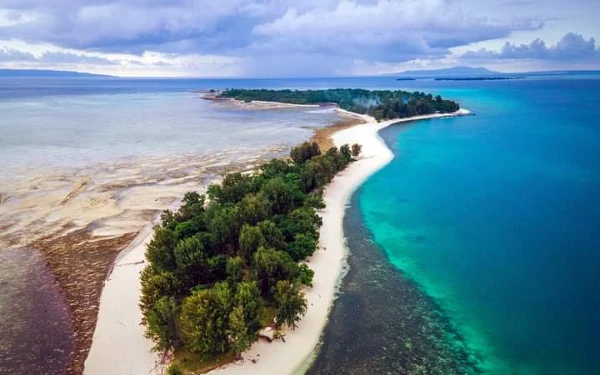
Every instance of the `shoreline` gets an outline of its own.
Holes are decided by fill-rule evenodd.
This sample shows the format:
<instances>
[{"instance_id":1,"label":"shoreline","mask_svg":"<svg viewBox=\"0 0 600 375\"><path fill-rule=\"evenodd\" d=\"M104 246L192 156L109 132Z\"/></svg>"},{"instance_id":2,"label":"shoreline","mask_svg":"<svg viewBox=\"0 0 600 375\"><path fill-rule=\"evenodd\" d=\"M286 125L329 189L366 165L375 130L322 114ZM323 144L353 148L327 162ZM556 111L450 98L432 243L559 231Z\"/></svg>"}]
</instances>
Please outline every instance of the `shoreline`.
<instances>
[{"instance_id":1,"label":"shoreline","mask_svg":"<svg viewBox=\"0 0 600 375\"><path fill-rule=\"evenodd\" d=\"M343 219L347 205L352 195L367 178L390 162L394 156L379 135L379 131L391 125L396 124L424 120L469 115L470 111L462 109L454 113L425 115L402 119L397 119L378 122L371 116L357 114L338 108L337 111L361 118L365 123L341 130L332 135L333 143L337 146L356 143L361 144L362 150L360 158L338 174L326 188L324 193L325 209L318 212L323 221L318 249L307 263L315 273L313 287L304 291L308 306L306 314L299 323L297 330L285 330L285 343L277 339L271 343L259 341L243 354L244 360L225 366L207 373L213 375L242 375L250 373L258 373L266 375L300 374L309 367L315 356L315 350L319 344L323 330L329 318L329 312L336 297L346 264L347 247L343 229Z\"/></svg>"}]
</instances>

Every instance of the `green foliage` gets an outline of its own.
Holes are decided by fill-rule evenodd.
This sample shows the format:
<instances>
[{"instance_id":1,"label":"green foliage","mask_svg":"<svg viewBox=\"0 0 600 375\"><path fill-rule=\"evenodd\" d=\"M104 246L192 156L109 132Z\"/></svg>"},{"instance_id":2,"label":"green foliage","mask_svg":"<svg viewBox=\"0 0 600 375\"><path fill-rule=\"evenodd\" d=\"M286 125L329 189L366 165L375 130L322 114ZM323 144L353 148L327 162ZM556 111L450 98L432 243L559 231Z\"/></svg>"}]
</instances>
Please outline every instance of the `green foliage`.
<instances>
[{"instance_id":1,"label":"green foliage","mask_svg":"<svg viewBox=\"0 0 600 375\"><path fill-rule=\"evenodd\" d=\"M299 274L298 279L300 283L309 287L313 287L313 283L312 283L314 275L314 271L309 268L306 264L301 264L299 267Z\"/></svg>"},{"instance_id":2,"label":"green foliage","mask_svg":"<svg viewBox=\"0 0 600 375\"><path fill-rule=\"evenodd\" d=\"M270 248L281 249L285 247L285 243L283 234L280 228L274 222L269 220L266 220L259 223L258 226L264 239L264 247Z\"/></svg>"},{"instance_id":3,"label":"green foliage","mask_svg":"<svg viewBox=\"0 0 600 375\"><path fill-rule=\"evenodd\" d=\"M167 271L168 270L175 270L175 260L173 250L177 240L175 233L172 231L163 227L157 226L154 231L154 235L147 247L146 258L148 262L158 269Z\"/></svg>"},{"instance_id":4,"label":"green foliage","mask_svg":"<svg viewBox=\"0 0 600 375\"><path fill-rule=\"evenodd\" d=\"M265 245L265 239L259 227L244 224L240 233L239 240L239 253L248 264L253 257L254 253L258 250L258 248Z\"/></svg>"},{"instance_id":5,"label":"green foliage","mask_svg":"<svg viewBox=\"0 0 600 375\"><path fill-rule=\"evenodd\" d=\"M265 197L261 194L249 194L242 199L240 205L240 212L242 221L250 224L255 225L259 222L268 218L270 214L270 201Z\"/></svg>"},{"instance_id":6,"label":"green foliage","mask_svg":"<svg viewBox=\"0 0 600 375\"><path fill-rule=\"evenodd\" d=\"M297 323L306 312L307 307L307 303L303 293L301 293L298 285L288 280L281 280L277 282L275 289L274 297L277 309L276 320L278 325L287 325L294 330L297 326Z\"/></svg>"},{"instance_id":7,"label":"green foliage","mask_svg":"<svg viewBox=\"0 0 600 375\"><path fill-rule=\"evenodd\" d=\"M261 191L264 195L271 203L271 211L276 214L285 214L297 206L302 202L303 194L296 184L286 181L284 178L276 177L269 180L263 184Z\"/></svg>"},{"instance_id":8,"label":"green foliage","mask_svg":"<svg viewBox=\"0 0 600 375\"><path fill-rule=\"evenodd\" d=\"M147 332L147 336L154 341L156 350L167 350L178 347L179 339L177 323L178 315L178 307L173 297L161 297L153 304L151 308L146 311L145 322L148 328Z\"/></svg>"},{"instance_id":9,"label":"green foliage","mask_svg":"<svg viewBox=\"0 0 600 375\"><path fill-rule=\"evenodd\" d=\"M184 375L184 373L182 369L177 364L173 363L167 369L166 374L169 375Z\"/></svg>"},{"instance_id":10,"label":"green foliage","mask_svg":"<svg viewBox=\"0 0 600 375\"><path fill-rule=\"evenodd\" d=\"M221 96L246 101L260 100L265 101L272 101L296 104L336 104L342 109L361 114L368 114L379 120L402 118L435 113L449 113L457 111L460 107L458 103L454 101L442 99L439 95L434 98L431 94L426 94L422 92L410 92L398 90L393 91L385 90L343 89L313 90L276 90L254 89L231 89L222 93Z\"/></svg>"},{"instance_id":11,"label":"green foliage","mask_svg":"<svg viewBox=\"0 0 600 375\"><path fill-rule=\"evenodd\" d=\"M227 273L227 279L232 286L242 281L243 277L243 262L242 258L238 256L239 257L232 257L227 259L226 271Z\"/></svg>"},{"instance_id":12,"label":"green foliage","mask_svg":"<svg viewBox=\"0 0 600 375\"><path fill-rule=\"evenodd\" d=\"M352 156L354 157L358 157L360 154L362 150L362 146L359 144L353 144L352 147Z\"/></svg>"},{"instance_id":13,"label":"green foliage","mask_svg":"<svg viewBox=\"0 0 600 375\"><path fill-rule=\"evenodd\" d=\"M254 268L255 276L258 281L261 294L265 299L270 300L274 291L277 281L289 279L298 274L298 266L286 252L271 249L267 249L260 247L254 256Z\"/></svg>"},{"instance_id":14,"label":"green foliage","mask_svg":"<svg viewBox=\"0 0 600 375\"><path fill-rule=\"evenodd\" d=\"M290 156L294 163L298 165L302 164L308 160L312 158L321 154L320 148L316 142L308 143L310 142L304 142L299 146L292 149Z\"/></svg>"},{"instance_id":15,"label":"green foliage","mask_svg":"<svg viewBox=\"0 0 600 375\"><path fill-rule=\"evenodd\" d=\"M222 184L209 186L207 197L194 192L186 193L179 211L163 211L161 225L155 226L153 238L146 250L147 266L141 274L142 295L140 301L147 336L153 340L157 350L176 349L208 360L217 356L237 356L257 340L259 331L263 325L277 315L277 322L294 327L306 310L306 304L300 289L301 285L312 286L314 272L306 265L296 263L313 254L317 247L321 222L316 210L324 208L321 189L352 161L352 150L349 146L332 148L323 155L316 144L306 143L291 151L292 161L274 159L257 168L257 173L251 177L237 173L225 176Z\"/></svg>"},{"instance_id":16,"label":"green foliage","mask_svg":"<svg viewBox=\"0 0 600 375\"><path fill-rule=\"evenodd\" d=\"M317 240L316 236L310 233L298 233L292 242L288 244L286 251L291 257L293 260L298 261L305 259L313 254L317 246Z\"/></svg>"}]
</instances>

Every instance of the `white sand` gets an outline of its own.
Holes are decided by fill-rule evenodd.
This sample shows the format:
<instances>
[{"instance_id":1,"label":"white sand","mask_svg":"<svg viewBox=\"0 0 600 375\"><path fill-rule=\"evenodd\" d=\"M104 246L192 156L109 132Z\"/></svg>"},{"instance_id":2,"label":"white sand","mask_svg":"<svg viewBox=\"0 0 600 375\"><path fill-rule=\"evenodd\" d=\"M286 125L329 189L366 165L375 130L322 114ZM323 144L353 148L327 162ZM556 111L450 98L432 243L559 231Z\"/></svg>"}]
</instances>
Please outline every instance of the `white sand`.
<instances>
[{"instance_id":1,"label":"white sand","mask_svg":"<svg viewBox=\"0 0 600 375\"><path fill-rule=\"evenodd\" d=\"M340 173L326 189L324 197L327 208L320 213L323 220L319 248L308 263L315 273L314 286L305 291L308 304L307 313L299 323L297 330L285 332L285 343L279 340L268 343L261 340L243 354L244 360L210 372L214 375L247 375L251 374L278 375L301 373L309 365L327 320L345 262L346 250L342 224L345 209L353 192L373 173L388 163L394 157L378 134L380 130L392 124L425 119L463 115L469 113L463 109L455 114L437 114L377 123L373 118L339 110L354 116L362 117L367 123L345 129L333 135L334 144L338 145L358 143L362 145L362 155L359 160ZM141 313L138 304L140 294L139 274L143 267L145 247L151 236L151 228L147 227L121 255L117 260L115 267L104 288L100 303L100 311L91 349L85 364L84 375L139 375L160 373L160 367L156 367L159 356L151 351L152 343L143 336L144 328L140 325Z\"/></svg>"},{"instance_id":2,"label":"white sand","mask_svg":"<svg viewBox=\"0 0 600 375\"><path fill-rule=\"evenodd\" d=\"M211 375L247 375L251 374L272 375L302 374L309 365L314 355L314 350L319 342L322 331L327 321L344 265L347 252L343 230L343 219L346 207L353 193L368 177L391 161L393 155L378 134L380 130L393 124L411 121L469 114L465 109L453 114L437 114L382 122L378 123L371 116L361 116L338 109L339 111L363 118L367 123L339 131L332 136L336 146L358 143L362 145L362 151L360 159L338 175L326 189L324 197L327 208L320 213L323 220L321 231L319 249L307 263L315 273L313 287L305 291L308 304L307 313L299 323L297 330L285 332L285 343L279 340L268 343L262 340L254 344L251 349L243 354L245 360L210 372Z\"/></svg>"},{"instance_id":3,"label":"white sand","mask_svg":"<svg viewBox=\"0 0 600 375\"><path fill-rule=\"evenodd\" d=\"M146 246L152 236L152 227L148 225L120 255L116 262L113 270L106 282L101 296L99 313L91 349L86 360L84 375L135 375L160 374L159 355L152 351L152 342L144 336L144 328L141 324L142 314L138 304L140 297L140 285L139 274L145 266L144 255Z\"/></svg>"}]
</instances>

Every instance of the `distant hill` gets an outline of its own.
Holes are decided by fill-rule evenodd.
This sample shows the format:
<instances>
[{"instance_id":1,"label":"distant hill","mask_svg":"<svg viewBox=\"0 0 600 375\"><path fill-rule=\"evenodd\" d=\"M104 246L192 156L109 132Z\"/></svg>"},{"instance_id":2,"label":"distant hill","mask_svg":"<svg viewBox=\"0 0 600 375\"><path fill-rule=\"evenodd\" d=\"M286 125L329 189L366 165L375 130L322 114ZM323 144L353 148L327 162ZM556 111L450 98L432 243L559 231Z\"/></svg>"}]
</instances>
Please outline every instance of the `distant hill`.
<instances>
[{"instance_id":1,"label":"distant hill","mask_svg":"<svg viewBox=\"0 0 600 375\"><path fill-rule=\"evenodd\" d=\"M386 76L390 76L402 78L419 78L460 77L474 77L497 76L503 75L504 73L489 70L485 68L465 67L454 67L452 68L429 70L412 70L390 74L386 74Z\"/></svg>"},{"instance_id":2,"label":"distant hill","mask_svg":"<svg viewBox=\"0 0 600 375\"><path fill-rule=\"evenodd\" d=\"M453 68L430 70L412 70L384 75L394 77L400 80L425 79L452 80L497 80L521 78L531 77L552 76L577 75L595 75L600 74L600 71L587 70L571 71L573 70L557 71L540 71L507 73L494 71L485 68L467 67L453 67Z\"/></svg>"},{"instance_id":3,"label":"distant hill","mask_svg":"<svg viewBox=\"0 0 600 375\"><path fill-rule=\"evenodd\" d=\"M0 69L0 77L52 77L61 78L84 77L112 77L108 75L103 75L70 71L49 70L27 69Z\"/></svg>"}]
</instances>

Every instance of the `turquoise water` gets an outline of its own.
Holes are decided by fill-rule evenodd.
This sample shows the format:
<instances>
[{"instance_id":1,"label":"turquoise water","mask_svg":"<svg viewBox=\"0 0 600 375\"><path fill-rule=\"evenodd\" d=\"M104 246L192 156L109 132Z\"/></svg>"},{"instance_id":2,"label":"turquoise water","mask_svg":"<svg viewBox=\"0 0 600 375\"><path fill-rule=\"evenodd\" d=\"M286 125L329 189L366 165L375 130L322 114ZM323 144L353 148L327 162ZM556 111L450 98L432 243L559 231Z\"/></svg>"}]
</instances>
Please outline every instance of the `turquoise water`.
<instances>
[{"instance_id":1,"label":"turquoise water","mask_svg":"<svg viewBox=\"0 0 600 375\"><path fill-rule=\"evenodd\" d=\"M391 163L367 181L359 193L360 206L367 227L392 264L442 307L480 360L480 366L489 374L546 375L559 374L600 374L600 318L598 311L600 296L596 288L600 281L600 122L597 118L600 95L600 79L564 80L549 79L466 85L430 89L451 97L478 114L472 117L427 121L385 129L382 135L396 156Z\"/></svg>"}]
</instances>

